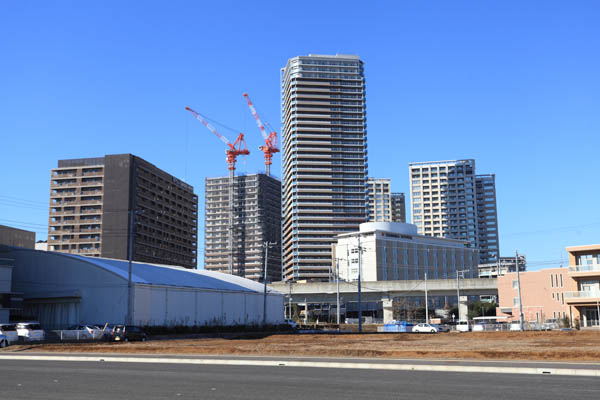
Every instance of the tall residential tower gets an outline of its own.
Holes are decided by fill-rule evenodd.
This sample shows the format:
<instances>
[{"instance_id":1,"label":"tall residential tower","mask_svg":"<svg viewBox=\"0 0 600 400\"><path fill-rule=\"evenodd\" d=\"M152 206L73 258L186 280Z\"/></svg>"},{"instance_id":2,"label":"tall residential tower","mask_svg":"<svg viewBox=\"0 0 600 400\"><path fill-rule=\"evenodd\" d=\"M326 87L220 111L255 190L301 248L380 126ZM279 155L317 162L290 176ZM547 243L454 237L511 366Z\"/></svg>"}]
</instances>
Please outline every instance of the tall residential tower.
<instances>
[{"instance_id":1,"label":"tall residential tower","mask_svg":"<svg viewBox=\"0 0 600 400\"><path fill-rule=\"evenodd\" d=\"M418 229L418 233L430 236L445 237L468 241L471 247L479 248L479 263L482 264L497 260L499 254L498 231L494 175L475 175L475 159L409 163L411 206L411 219Z\"/></svg>"},{"instance_id":2,"label":"tall residential tower","mask_svg":"<svg viewBox=\"0 0 600 400\"><path fill-rule=\"evenodd\" d=\"M283 179L282 186L282 208L283 280L328 280L330 273L332 252L330 247L336 242L335 235L358 230L359 225L368 219L366 186L367 178L367 148L365 82L363 62L356 55L310 55L291 58L281 72L282 104Z\"/></svg>"},{"instance_id":3,"label":"tall residential tower","mask_svg":"<svg viewBox=\"0 0 600 400\"><path fill-rule=\"evenodd\" d=\"M281 184L279 180L265 174L236 175L233 196L234 202L233 207L229 207L229 177L206 178L205 195L205 239L204 265L207 270L229 273L228 224L229 210L233 208L233 274L257 281L262 281L265 256L264 241L277 244L268 250L267 281L281 281Z\"/></svg>"},{"instance_id":4,"label":"tall residential tower","mask_svg":"<svg viewBox=\"0 0 600 400\"><path fill-rule=\"evenodd\" d=\"M376 178L368 177L368 184L369 216L369 222L392 222L392 217L391 183L389 178Z\"/></svg>"}]
</instances>

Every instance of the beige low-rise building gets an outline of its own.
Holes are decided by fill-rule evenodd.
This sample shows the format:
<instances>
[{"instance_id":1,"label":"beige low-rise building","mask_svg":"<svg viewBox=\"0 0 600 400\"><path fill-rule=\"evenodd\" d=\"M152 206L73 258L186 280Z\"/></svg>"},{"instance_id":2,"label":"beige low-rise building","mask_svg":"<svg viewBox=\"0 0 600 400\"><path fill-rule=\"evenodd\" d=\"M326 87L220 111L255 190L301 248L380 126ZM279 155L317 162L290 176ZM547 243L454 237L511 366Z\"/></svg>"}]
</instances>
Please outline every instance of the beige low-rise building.
<instances>
[{"instance_id":1,"label":"beige low-rise building","mask_svg":"<svg viewBox=\"0 0 600 400\"><path fill-rule=\"evenodd\" d=\"M572 291L565 293L565 300L567 304L577 311L581 319L581 326L585 327L600 326L600 244L594 245L574 246L565 248L569 255L569 261L568 274L574 283Z\"/></svg>"},{"instance_id":2,"label":"beige low-rise building","mask_svg":"<svg viewBox=\"0 0 600 400\"><path fill-rule=\"evenodd\" d=\"M497 309L497 316L509 317L509 320L518 321L520 316L519 297L519 282L520 280L521 298L524 322L541 324L550 319L559 320L568 317L570 322L579 316L576 310L572 310L566 301L568 293L576 289L576 283L571 279L567 268L548 268L543 270L521 272L518 280L516 272L507 273L498 277L498 289L499 305Z\"/></svg>"}]
</instances>

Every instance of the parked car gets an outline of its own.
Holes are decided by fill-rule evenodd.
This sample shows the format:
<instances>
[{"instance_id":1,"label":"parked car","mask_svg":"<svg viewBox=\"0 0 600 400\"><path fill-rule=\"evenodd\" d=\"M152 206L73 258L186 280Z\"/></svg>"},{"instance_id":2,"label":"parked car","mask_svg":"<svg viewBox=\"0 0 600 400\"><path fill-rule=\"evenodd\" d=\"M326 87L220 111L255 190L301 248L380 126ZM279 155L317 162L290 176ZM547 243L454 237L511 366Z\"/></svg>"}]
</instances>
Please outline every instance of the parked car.
<instances>
[{"instance_id":1,"label":"parked car","mask_svg":"<svg viewBox=\"0 0 600 400\"><path fill-rule=\"evenodd\" d=\"M447 325L443 324L430 324L433 326L437 328L438 332L449 332L450 330L450 329Z\"/></svg>"},{"instance_id":2,"label":"parked car","mask_svg":"<svg viewBox=\"0 0 600 400\"><path fill-rule=\"evenodd\" d=\"M560 328L558 319L546 319L544 323L542 325L542 329L545 330L551 330L558 329Z\"/></svg>"},{"instance_id":3,"label":"parked car","mask_svg":"<svg viewBox=\"0 0 600 400\"><path fill-rule=\"evenodd\" d=\"M9 344L8 338L4 334L0 334L0 348L4 348L8 346Z\"/></svg>"},{"instance_id":4,"label":"parked car","mask_svg":"<svg viewBox=\"0 0 600 400\"><path fill-rule=\"evenodd\" d=\"M415 325L412 329L412 332L419 333L437 333L439 329L435 326L431 324L425 323Z\"/></svg>"},{"instance_id":5,"label":"parked car","mask_svg":"<svg viewBox=\"0 0 600 400\"><path fill-rule=\"evenodd\" d=\"M102 329L95 325L74 325L76 326L71 326L68 330L72 331L74 338L81 340L90 339L98 339L102 338L103 334Z\"/></svg>"},{"instance_id":6,"label":"parked car","mask_svg":"<svg viewBox=\"0 0 600 400\"><path fill-rule=\"evenodd\" d=\"M144 342L146 341L147 337L145 333L141 328L137 326L125 325L115 325L112 335L112 339L115 341L123 341L125 342L137 340Z\"/></svg>"},{"instance_id":7,"label":"parked car","mask_svg":"<svg viewBox=\"0 0 600 400\"><path fill-rule=\"evenodd\" d=\"M471 325L469 321L465 320L459 320L456 324L456 330L459 332L469 332L471 329Z\"/></svg>"},{"instance_id":8,"label":"parked car","mask_svg":"<svg viewBox=\"0 0 600 400\"><path fill-rule=\"evenodd\" d=\"M45 339L45 333L38 322L21 322L16 324L16 328L19 338L21 338L25 341L40 341Z\"/></svg>"},{"instance_id":9,"label":"parked car","mask_svg":"<svg viewBox=\"0 0 600 400\"><path fill-rule=\"evenodd\" d=\"M16 325L14 324L0 324L0 335L4 335L6 338L9 344L16 342L18 342L19 338L19 336L16 329Z\"/></svg>"},{"instance_id":10,"label":"parked car","mask_svg":"<svg viewBox=\"0 0 600 400\"><path fill-rule=\"evenodd\" d=\"M521 326L519 321L514 321L510 323L510 327L509 330L512 331L522 331Z\"/></svg>"},{"instance_id":11,"label":"parked car","mask_svg":"<svg viewBox=\"0 0 600 400\"><path fill-rule=\"evenodd\" d=\"M291 329L297 329L297 323L294 321L290 319L286 319L285 322Z\"/></svg>"}]
</instances>

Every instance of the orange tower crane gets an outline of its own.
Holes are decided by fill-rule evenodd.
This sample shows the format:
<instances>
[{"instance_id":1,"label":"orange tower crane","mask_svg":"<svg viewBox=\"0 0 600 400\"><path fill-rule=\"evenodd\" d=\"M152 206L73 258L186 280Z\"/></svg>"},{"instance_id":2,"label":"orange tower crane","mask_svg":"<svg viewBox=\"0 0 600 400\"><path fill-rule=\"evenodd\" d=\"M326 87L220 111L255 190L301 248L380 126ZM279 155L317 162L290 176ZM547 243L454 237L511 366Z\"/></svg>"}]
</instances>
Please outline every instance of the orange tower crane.
<instances>
[{"instance_id":1,"label":"orange tower crane","mask_svg":"<svg viewBox=\"0 0 600 400\"><path fill-rule=\"evenodd\" d=\"M228 236L228 263L229 273L234 275L233 262L233 236L234 198L234 192L235 180L234 176L235 166L237 160L237 156L250 154L245 142L243 133L239 134L235 142L231 143L226 137L221 134L201 115L189 107L186 107L186 110L190 111L196 119L197 119L222 141L229 147L226 151L226 160L228 165L229 175L229 201Z\"/></svg>"},{"instance_id":2,"label":"orange tower crane","mask_svg":"<svg viewBox=\"0 0 600 400\"><path fill-rule=\"evenodd\" d=\"M266 133L265 127L260 118L254 106L247 93L243 94L247 102L252 114L255 119L263 137L265 141L265 145L258 148L263 151L265 160L265 172L267 176L270 176L270 166L272 163L272 155L280 151L278 147L277 134L274 130L269 134Z\"/></svg>"}]
</instances>

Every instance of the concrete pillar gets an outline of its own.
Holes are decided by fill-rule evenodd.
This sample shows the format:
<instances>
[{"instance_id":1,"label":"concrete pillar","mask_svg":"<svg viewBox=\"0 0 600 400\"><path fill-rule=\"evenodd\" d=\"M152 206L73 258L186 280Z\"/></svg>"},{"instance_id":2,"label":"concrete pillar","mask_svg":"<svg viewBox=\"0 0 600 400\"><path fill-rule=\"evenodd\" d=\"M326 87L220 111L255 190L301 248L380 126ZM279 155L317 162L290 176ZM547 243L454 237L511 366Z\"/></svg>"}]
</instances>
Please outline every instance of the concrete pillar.
<instances>
[{"instance_id":1,"label":"concrete pillar","mask_svg":"<svg viewBox=\"0 0 600 400\"><path fill-rule=\"evenodd\" d=\"M468 307L467 303L468 299L468 296L460 296L460 299L458 307L459 315L459 320L467 320L468 318Z\"/></svg>"},{"instance_id":2,"label":"concrete pillar","mask_svg":"<svg viewBox=\"0 0 600 400\"><path fill-rule=\"evenodd\" d=\"M383 313L383 318L384 324L387 324L392 322L394 318L393 317L393 301L394 300L385 298L386 299L382 299Z\"/></svg>"}]
</instances>

